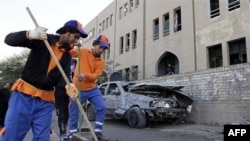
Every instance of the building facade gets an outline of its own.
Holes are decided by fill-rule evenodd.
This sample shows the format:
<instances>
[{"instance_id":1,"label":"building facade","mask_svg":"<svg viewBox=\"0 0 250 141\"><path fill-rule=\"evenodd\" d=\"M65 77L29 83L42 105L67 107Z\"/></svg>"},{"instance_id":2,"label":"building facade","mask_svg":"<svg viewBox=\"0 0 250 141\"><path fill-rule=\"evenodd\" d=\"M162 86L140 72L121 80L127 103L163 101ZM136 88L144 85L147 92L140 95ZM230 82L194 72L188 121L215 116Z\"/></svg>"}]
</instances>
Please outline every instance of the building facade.
<instances>
[{"instance_id":1,"label":"building facade","mask_svg":"<svg viewBox=\"0 0 250 141\"><path fill-rule=\"evenodd\" d=\"M125 80L131 81L156 82L163 83L169 85L180 85L184 87L183 91L188 95L194 99L193 109L191 114L187 117L186 121L202 124L216 125L233 124L246 124L246 120L250 121L249 109L250 99L249 93L250 91L250 63L249 59L250 55L250 0L115 0L100 13L88 24L84 27L89 33L89 37L84 40L84 45L91 46L94 39L100 34L105 34L109 37L111 45L110 49L106 51L104 57L108 64L105 71L109 74L116 71L122 72ZM167 66L171 64L174 75L167 75Z\"/></svg>"},{"instance_id":2,"label":"building facade","mask_svg":"<svg viewBox=\"0 0 250 141\"><path fill-rule=\"evenodd\" d=\"M107 50L104 56L108 63L106 70L109 73L116 71L122 72L125 80L141 80L159 76L163 76L167 74L166 69L169 64L171 65L175 74L179 74L192 72L214 68L249 62L247 58L249 58L250 50L248 46L250 45L250 0L180 0L176 1L172 0L115 0L100 13L89 23L84 27L89 33L89 37L84 41L84 45L90 46L95 38L100 34L105 34L109 37L111 44L111 48Z\"/></svg>"}]
</instances>

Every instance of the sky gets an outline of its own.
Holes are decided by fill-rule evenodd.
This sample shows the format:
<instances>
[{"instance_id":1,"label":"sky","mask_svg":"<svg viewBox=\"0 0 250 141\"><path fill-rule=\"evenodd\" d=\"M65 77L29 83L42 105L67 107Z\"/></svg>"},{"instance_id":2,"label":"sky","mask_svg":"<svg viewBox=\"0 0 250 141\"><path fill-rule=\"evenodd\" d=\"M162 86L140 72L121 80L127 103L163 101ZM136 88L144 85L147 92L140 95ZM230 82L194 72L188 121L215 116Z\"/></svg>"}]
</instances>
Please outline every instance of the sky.
<instances>
[{"instance_id":1,"label":"sky","mask_svg":"<svg viewBox=\"0 0 250 141\"><path fill-rule=\"evenodd\" d=\"M96 16L110 4L114 1L112 0L0 0L0 17L1 21L0 32L0 61L11 56L19 54L25 49L20 47L11 47L4 43L4 39L7 34L11 32L25 30L31 30L35 28L35 25L27 11L26 7L28 7L36 20L39 26L45 27L48 29L47 33L55 34L56 30L63 26L66 21L75 19L82 23L83 26L89 23Z\"/></svg>"}]
</instances>

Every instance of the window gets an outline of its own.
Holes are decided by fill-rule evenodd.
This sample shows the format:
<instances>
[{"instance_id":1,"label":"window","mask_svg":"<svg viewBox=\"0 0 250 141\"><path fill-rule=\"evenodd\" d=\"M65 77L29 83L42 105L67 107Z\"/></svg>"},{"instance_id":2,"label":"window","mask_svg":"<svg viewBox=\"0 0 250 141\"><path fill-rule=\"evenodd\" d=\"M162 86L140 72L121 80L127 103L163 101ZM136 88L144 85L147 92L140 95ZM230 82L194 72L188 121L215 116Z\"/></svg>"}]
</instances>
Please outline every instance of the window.
<instances>
[{"instance_id":1,"label":"window","mask_svg":"<svg viewBox=\"0 0 250 141\"><path fill-rule=\"evenodd\" d=\"M110 83L110 84L107 91L107 95L113 95L114 93L113 94L114 90L115 90L119 92L121 91L119 90L117 84L113 83Z\"/></svg>"},{"instance_id":2,"label":"window","mask_svg":"<svg viewBox=\"0 0 250 141\"><path fill-rule=\"evenodd\" d=\"M246 46L246 42L244 37L243 39L241 39L233 41L228 42L229 49L229 53L230 65L242 63L246 63L247 61Z\"/></svg>"},{"instance_id":3,"label":"window","mask_svg":"<svg viewBox=\"0 0 250 141\"><path fill-rule=\"evenodd\" d=\"M128 11L128 5L127 2L124 6L124 15L125 17Z\"/></svg>"},{"instance_id":4,"label":"window","mask_svg":"<svg viewBox=\"0 0 250 141\"><path fill-rule=\"evenodd\" d=\"M163 24L163 36L169 35L169 14L168 13L164 15L163 18L164 19Z\"/></svg>"},{"instance_id":5,"label":"window","mask_svg":"<svg viewBox=\"0 0 250 141\"><path fill-rule=\"evenodd\" d=\"M210 47L208 47L209 63L209 68L221 67L223 65L222 54L222 46L220 43L219 45L215 45Z\"/></svg>"},{"instance_id":6,"label":"window","mask_svg":"<svg viewBox=\"0 0 250 141\"><path fill-rule=\"evenodd\" d=\"M136 9L139 5L139 0L135 0L135 7Z\"/></svg>"},{"instance_id":7,"label":"window","mask_svg":"<svg viewBox=\"0 0 250 141\"><path fill-rule=\"evenodd\" d=\"M131 67L131 80L138 80L138 72L139 74L138 70L138 67L139 66L135 65Z\"/></svg>"},{"instance_id":8,"label":"window","mask_svg":"<svg viewBox=\"0 0 250 141\"><path fill-rule=\"evenodd\" d=\"M154 23L153 28L153 39L155 40L159 39L159 19L158 18L154 20L153 25Z\"/></svg>"},{"instance_id":9,"label":"window","mask_svg":"<svg viewBox=\"0 0 250 141\"><path fill-rule=\"evenodd\" d=\"M240 1L238 0L228 0L228 10L230 11L240 8Z\"/></svg>"},{"instance_id":10,"label":"window","mask_svg":"<svg viewBox=\"0 0 250 141\"><path fill-rule=\"evenodd\" d=\"M181 20L181 9L179 8L175 10L174 13L174 31L177 32L181 30L182 29Z\"/></svg>"},{"instance_id":11,"label":"window","mask_svg":"<svg viewBox=\"0 0 250 141\"><path fill-rule=\"evenodd\" d=\"M129 51L130 47L130 33L126 34L126 51Z\"/></svg>"},{"instance_id":12,"label":"window","mask_svg":"<svg viewBox=\"0 0 250 141\"><path fill-rule=\"evenodd\" d=\"M107 17L106 20L106 28L107 30L109 23L108 25L109 19L109 17Z\"/></svg>"},{"instance_id":13,"label":"window","mask_svg":"<svg viewBox=\"0 0 250 141\"><path fill-rule=\"evenodd\" d=\"M102 55L105 60L106 58L106 51L104 51Z\"/></svg>"},{"instance_id":14,"label":"window","mask_svg":"<svg viewBox=\"0 0 250 141\"><path fill-rule=\"evenodd\" d=\"M95 36L95 28L93 28L92 33L92 38L96 37Z\"/></svg>"},{"instance_id":15,"label":"window","mask_svg":"<svg viewBox=\"0 0 250 141\"><path fill-rule=\"evenodd\" d=\"M123 54L124 46L123 47L124 42L123 44L124 41L124 38L122 37L120 37L120 54Z\"/></svg>"},{"instance_id":16,"label":"window","mask_svg":"<svg viewBox=\"0 0 250 141\"><path fill-rule=\"evenodd\" d=\"M219 0L210 0L210 18L213 18L220 15Z\"/></svg>"},{"instance_id":17,"label":"window","mask_svg":"<svg viewBox=\"0 0 250 141\"><path fill-rule=\"evenodd\" d=\"M123 74L123 70L118 70L117 72L121 74Z\"/></svg>"},{"instance_id":18,"label":"window","mask_svg":"<svg viewBox=\"0 0 250 141\"><path fill-rule=\"evenodd\" d=\"M124 79L125 81L129 81L130 79L130 68L126 68L125 70Z\"/></svg>"},{"instance_id":19,"label":"window","mask_svg":"<svg viewBox=\"0 0 250 141\"><path fill-rule=\"evenodd\" d=\"M110 27L112 25L113 15L110 15Z\"/></svg>"},{"instance_id":20,"label":"window","mask_svg":"<svg viewBox=\"0 0 250 141\"><path fill-rule=\"evenodd\" d=\"M99 28L98 26L99 32L100 34L102 29L102 24L100 22L99 24Z\"/></svg>"},{"instance_id":21,"label":"window","mask_svg":"<svg viewBox=\"0 0 250 141\"><path fill-rule=\"evenodd\" d=\"M108 48L108 50L107 48L105 52L107 52L107 57L106 55L107 59L106 57L107 60L110 59L110 48Z\"/></svg>"},{"instance_id":22,"label":"window","mask_svg":"<svg viewBox=\"0 0 250 141\"><path fill-rule=\"evenodd\" d=\"M103 96L104 93L105 95L105 91L107 87L107 84L104 84L100 86L100 90Z\"/></svg>"},{"instance_id":23,"label":"window","mask_svg":"<svg viewBox=\"0 0 250 141\"><path fill-rule=\"evenodd\" d=\"M132 33L132 49L136 48L137 40L137 30L133 30Z\"/></svg>"},{"instance_id":24,"label":"window","mask_svg":"<svg viewBox=\"0 0 250 141\"><path fill-rule=\"evenodd\" d=\"M88 34L87 38L90 39L92 39L92 33L93 35L92 31L93 33L92 29Z\"/></svg>"},{"instance_id":25,"label":"window","mask_svg":"<svg viewBox=\"0 0 250 141\"><path fill-rule=\"evenodd\" d=\"M103 32L105 28L105 20L103 20L102 29Z\"/></svg>"},{"instance_id":26,"label":"window","mask_svg":"<svg viewBox=\"0 0 250 141\"><path fill-rule=\"evenodd\" d=\"M133 0L130 0L130 9L129 7L130 11L130 12L133 11L133 7L134 9L133 5L134 7Z\"/></svg>"},{"instance_id":27,"label":"window","mask_svg":"<svg viewBox=\"0 0 250 141\"><path fill-rule=\"evenodd\" d=\"M121 19L122 18L123 8L124 7L120 7L119 14L119 19Z\"/></svg>"}]
</instances>

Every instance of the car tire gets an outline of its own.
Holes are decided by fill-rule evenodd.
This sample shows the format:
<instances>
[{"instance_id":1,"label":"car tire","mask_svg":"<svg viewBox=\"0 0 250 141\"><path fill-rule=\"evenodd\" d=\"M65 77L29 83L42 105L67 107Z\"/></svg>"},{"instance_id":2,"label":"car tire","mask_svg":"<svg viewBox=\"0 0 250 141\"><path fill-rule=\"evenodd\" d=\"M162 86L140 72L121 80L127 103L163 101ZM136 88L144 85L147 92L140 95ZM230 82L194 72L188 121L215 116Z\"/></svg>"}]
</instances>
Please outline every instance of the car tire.
<instances>
[{"instance_id":1,"label":"car tire","mask_svg":"<svg viewBox=\"0 0 250 141\"><path fill-rule=\"evenodd\" d=\"M95 119L95 113L96 115L95 109L93 105L89 104L87 107L87 112L86 112L88 120L90 121L94 121Z\"/></svg>"},{"instance_id":2,"label":"car tire","mask_svg":"<svg viewBox=\"0 0 250 141\"><path fill-rule=\"evenodd\" d=\"M144 128L146 125L146 118L145 114L141 111L139 107L133 107L129 109L127 116L128 125L133 128Z\"/></svg>"}]
</instances>

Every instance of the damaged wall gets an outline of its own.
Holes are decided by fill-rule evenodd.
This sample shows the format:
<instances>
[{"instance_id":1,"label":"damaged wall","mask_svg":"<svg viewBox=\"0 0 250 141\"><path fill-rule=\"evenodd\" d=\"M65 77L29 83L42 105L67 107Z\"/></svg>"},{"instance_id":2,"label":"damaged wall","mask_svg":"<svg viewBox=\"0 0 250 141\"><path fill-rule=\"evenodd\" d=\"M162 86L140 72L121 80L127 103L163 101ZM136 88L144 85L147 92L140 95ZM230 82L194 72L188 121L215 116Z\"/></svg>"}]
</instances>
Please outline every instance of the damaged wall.
<instances>
[{"instance_id":1,"label":"damaged wall","mask_svg":"<svg viewBox=\"0 0 250 141\"><path fill-rule=\"evenodd\" d=\"M233 65L231 66L212 69L190 73L178 74L170 76L166 76L148 79L142 81L153 82L158 82L170 85L180 85L185 86L182 90L189 96L193 98L194 102L192 111L190 115L189 114L185 121L200 124L214 125L235 124L246 124L246 122L243 118L250 120L250 113L249 115L250 107L250 86L249 88L250 80L250 62L245 64Z\"/></svg>"}]
</instances>

